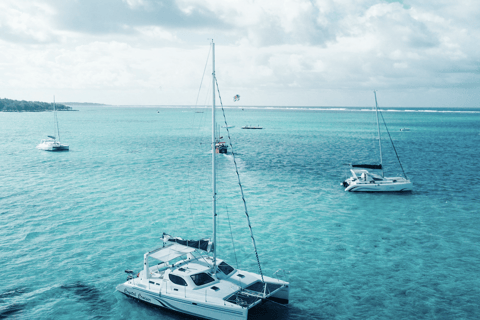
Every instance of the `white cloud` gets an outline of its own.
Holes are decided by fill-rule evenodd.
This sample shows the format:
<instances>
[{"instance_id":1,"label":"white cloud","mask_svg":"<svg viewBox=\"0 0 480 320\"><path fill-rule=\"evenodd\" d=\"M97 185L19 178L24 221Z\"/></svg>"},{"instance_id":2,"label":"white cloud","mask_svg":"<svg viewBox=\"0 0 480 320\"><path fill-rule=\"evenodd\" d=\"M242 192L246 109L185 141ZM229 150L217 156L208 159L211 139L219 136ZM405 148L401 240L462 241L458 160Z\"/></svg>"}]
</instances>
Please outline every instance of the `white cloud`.
<instances>
[{"instance_id":1,"label":"white cloud","mask_svg":"<svg viewBox=\"0 0 480 320\"><path fill-rule=\"evenodd\" d=\"M480 55L476 44L480 38L478 16L480 5L475 2L425 1L407 5L401 3L369 0L306 0L260 1L181 0L161 3L145 0L117 0L118 10L131 10L118 15L112 22L116 28L107 27L101 32L92 32L92 28L70 24L67 30L58 19L73 14L54 1L3 1L0 5L0 62L0 72L6 76L0 82L9 92L32 94L44 89L61 90L73 96L97 97L102 90L106 93L101 102L120 103L193 103L208 49L207 37L217 39L218 78L224 90L242 94L247 104L288 104L313 105L326 103L355 105L364 104L354 92L370 92L373 88L389 92L430 92L458 87L474 90L479 84L478 62ZM170 13L177 15L178 19L165 20ZM135 18L122 20L130 12ZM318 92L323 92L322 100L318 100ZM218 20L210 24L212 17Z\"/></svg>"},{"instance_id":2,"label":"white cloud","mask_svg":"<svg viewBox=\"0 0 480 320\"><path fill-rule=\"evenodd\" d=\"M147 2L143 0L121 0L126 3L131 8L136 9L134 8L145 7L147 6Z\"/></svg>"},{"instance_id":3,"label":"white cloud","mask_svg":"<svg viewBox=\"0 0 480 320\"><path fill-rule=\"evenodd\" d=\"M5 0L0 3L0 36L14 42L47 42L51 41L54 34L52 30L51 19L55 13L54 9L48 5L39 1L26 2L22 1L13 1Z\"/></svg>"},{"instance_id":4,"label":"white cloud","mask_svg":"<svg viewBox=\"0 0 480 320\"><path fill-rule=\"evenodd\" d=\"M164 28L163 28L156 26L146 26L142 27L135 27L135 29L138 33L140 35L145 37L146 39L151 40L155 39L156 41L161 40L165 40L173 42L180 42L181 40L177 38L177 37L174 33L170 32Z\"/></svg>"}]
</instances>

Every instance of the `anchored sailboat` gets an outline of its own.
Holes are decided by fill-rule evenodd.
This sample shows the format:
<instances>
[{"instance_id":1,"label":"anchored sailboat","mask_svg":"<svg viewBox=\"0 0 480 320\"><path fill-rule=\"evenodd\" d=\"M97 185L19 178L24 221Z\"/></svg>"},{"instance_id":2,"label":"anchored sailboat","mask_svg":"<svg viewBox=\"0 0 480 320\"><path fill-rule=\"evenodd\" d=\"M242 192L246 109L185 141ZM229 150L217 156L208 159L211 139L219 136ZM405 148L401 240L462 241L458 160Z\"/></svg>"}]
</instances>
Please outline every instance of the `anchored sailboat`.
<instances>
[{"instance_id":1,"label":"anchored sailboat","mask_svg":"<svg viewBox=\"0 0 480 320\"><path fill-rule=\"evenodd\" d=\"M57 137L53 136L48 136L49 139L45 139L41 141L41 142L36 148L41 150L50 151L69 151L69 146L60 142L60 134L59 130L57 114L55 100L55 96L54 99L53 103L54 121L54 131Z\"/></svg>"},{"instance_id":2,"label":"anchored sailboat","mask_svg":"<svg viewBox=\"0 0 480 320\"><path fill-rule=\"evenodd\" d=\"M375 106L377 127L380 153L380 164L352 164L350 170L353 176L340 183L345 187L345 191L354 192L391 192L412 191L414 185L407 177L404 171L393 142L389 133L390 140L397 156L397 158L402 169L404 177L384 177L383 166L382 147L378 113L378 106L376 94L374 90L375 102ZM369 171L366 169L381 170L381 175ZM385 125L385 122L382 114L382 118Z\"/></svg>"},{"instance_id":3,"label":"anchored sailboat","mask_svg":"<svg viewBox=\"0 0 480 320\"><path fill-rule=\"evenodd\" d=\"M289 283L278 279L264 276L259 265L260 274L236 269L223 260L217 257L216 246L216 182L215 159L216 155L215 118L215 90L216 86L214 44L212 40L212 58L213 70L212 74L213 90L212 115L212 205L213 235L212 239L186 240L166 234L162 236L163 246L144 254L144 268L135 276L134 271L126 270L128 277L126 282L117 286L117 290L128 296L162 307L198 317L210 319L233 319L244 320L248 319L248 311L252 308L267 300L271 300L282 303L288 303L289 295ZM157 261L152 263L151 258ZM252 232L252 239L255 244Z\"/></svg>"}]
</instances>

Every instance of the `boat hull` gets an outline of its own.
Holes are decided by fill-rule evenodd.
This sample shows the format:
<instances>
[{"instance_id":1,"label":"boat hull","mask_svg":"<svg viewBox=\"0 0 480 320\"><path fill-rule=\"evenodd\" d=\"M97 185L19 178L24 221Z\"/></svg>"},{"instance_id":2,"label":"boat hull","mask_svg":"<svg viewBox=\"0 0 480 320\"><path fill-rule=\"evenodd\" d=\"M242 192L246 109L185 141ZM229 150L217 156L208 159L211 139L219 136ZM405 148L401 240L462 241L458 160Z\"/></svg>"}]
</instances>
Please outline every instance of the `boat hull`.
<instances>
[{"instance_id":1,"label":"boat hull","mask_svg":"<svg viewBox=\"0 0 480 320\"><path fill-rule=\"evenodd\" d=\"M413 183L409 182L400 182L384 183L380 184L376 183L358 183L354 182L346 186L345 191L352 192L411 192L413 189ZM345 181L343 185L345 186Z\"/></svg>"},{"instance_id":2,"label":"boat hull","mask_svg":"<svg viewBox=\"0 0 480 320\"><path fill-rule=\"evenodd\" d=\"M228 148L225 146L221 146L216 148L216 153L225 154L227 154Z\"/></svg>"},{"instance_id":3,"label":"boat hull","mask_svg":"<svg viewBox=\"0 0 480 320\"><path fill-rule=\"evenodd\" d=\"M285 305L289 303L289 286L285 286L287 287L284 287L274 294L267 299L281 304L285 304Z\"/></svg>"},{"instance_id":4,"label":"boat hull","mask_svg":"<svg viewBox=\"0 0 480 320\"><path fill-rule=\"evenodd\" d=\"M191 300L187 299L182 295L175 296L140 288L138 286L132 285L127 282L117 286L116 290L128 296L156 306L187 314L205 319L226 320L247 320L248 316L248 308L245 308L237 306L229 306L216 304L198 300Z\"/></svg>"},{"instance_id":5,"label":"boat hull","mask_svg":"<svg viewBox=\"0 0 480 320\"><path fill-rule=\"evenodd\" d=\"M69 146L67 145L49 145L41 144L37 146L37 149L47 151L54 151L52 152L59 151L69 151Z\"/></svg>"}]
</instances>

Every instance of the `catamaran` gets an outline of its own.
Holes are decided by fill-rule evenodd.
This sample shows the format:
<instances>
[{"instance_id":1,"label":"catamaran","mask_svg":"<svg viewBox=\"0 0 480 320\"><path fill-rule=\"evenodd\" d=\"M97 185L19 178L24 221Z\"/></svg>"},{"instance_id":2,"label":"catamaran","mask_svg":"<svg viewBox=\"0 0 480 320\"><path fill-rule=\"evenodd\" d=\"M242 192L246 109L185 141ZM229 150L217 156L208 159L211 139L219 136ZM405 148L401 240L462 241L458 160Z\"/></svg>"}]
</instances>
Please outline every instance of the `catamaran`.
<instances>
[{"instance_id":1,"label":"catamaran","mask_svg":"<svg viewBox=\"0 0 480 320\"><path fill-rule=\"evenodd\" d=\"M69 146L60 142L60 135L58 123L57 113L56 109L55 98L54 99L53 105L54 119L54 131L57 135L58 139L54 136L48 136L49 139L45 139L41 140L41 142L36 148L41 150L50 151L69 151Z\"/></svg>"},{"instance_id":2,"label":"catamaran","mask_svg":"<svg viewBox=\"0 0 480 320\"><path fill-rule=\"evenodd\" d=\"M247 320L250 309L268 300L284 304L288 303L289 297L289 282L263 275L257 253L253 233L251 233L259 268L259 274L237 269L233 267L225 261L217 257L216 246L216 203L217 195L216 191L215 152L216 141L215 136L215 65L214 44L212 40L212 73L213 91L212 114L212 203L213 237L196 240L185 240L164 233L161 238L163 242L162 246L144 254L143 269L136 274L130 270L125 271L128 275L126 282L116 286L118 291L130 297L158 306L194 316L209 319ZM248 214L245 206L245 212L249 221ZM249 222L250 232L252 230Z\"/></svg>"},{"instance_id":3,"label":"catamaran","mask_svg":"<svg viewBox=\"0 0 480 320\"><path fill-rule=\"evenodd\" d=\"M350 170L353 176L340 183L345 187L345 191L354 192L395 192L412 191L413 187L413 183L406 176L392 140L389 133L390 140L397 156L399 163L405 177L384 177L383 166L382 148L378 112L378 106L376 94L374 90L376 116L380 155L380 164L352 164ZM366 169L376 170L380 170L381 174L374 173Z\"/></svg>"}]
</instances>

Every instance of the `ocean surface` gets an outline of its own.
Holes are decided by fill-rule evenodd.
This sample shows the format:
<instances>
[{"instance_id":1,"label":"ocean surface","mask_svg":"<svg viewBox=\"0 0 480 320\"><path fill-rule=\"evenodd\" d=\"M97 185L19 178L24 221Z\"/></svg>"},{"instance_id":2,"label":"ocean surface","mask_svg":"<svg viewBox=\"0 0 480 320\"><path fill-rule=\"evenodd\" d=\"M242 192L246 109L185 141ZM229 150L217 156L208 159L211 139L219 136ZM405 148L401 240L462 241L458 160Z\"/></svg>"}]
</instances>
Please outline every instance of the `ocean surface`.
<instances>
[{"instance_id":1,"label":"ocean surface","mask_svg":"<svg viewBox=\"0 0 480 320\"><path fill-rule=\"evenodd\" d=\"M415 185L412 194L348 193L340 185L348 173L348 164L354 162L378 162L379 151L374 113L368 108L259 108L229 108L225 110L234 149L263 271L270 276L280 268L291 285L289 307L268 303L251 311L250 319L477 319L480 313L480 179L478 171L480 155L480 109L384 108L383 115L406 173ZM83 107L77 112L58 112L62 142L70 145L70 152L53 153L37 150L34 146L53 132L53 113L0 113L0 269L3 275L0 287L0 318L19 319L194 319L177 313L153 307L124 296L114 288L127 279L124 269L141 270L144 253L161 245L162 232L191 239L210 236L212 231L210 193L211 178L210 149L211 116L208 109L181 107ZM229 147L229 154L217 156L218 196L218 255L237 268L258 272ZM382 142L386 177L403 174L383 126ZM264 130L241 130L247 124L264 126ZM220 110L216 118L224 121Z\"/></svg>"}]
</instances>

